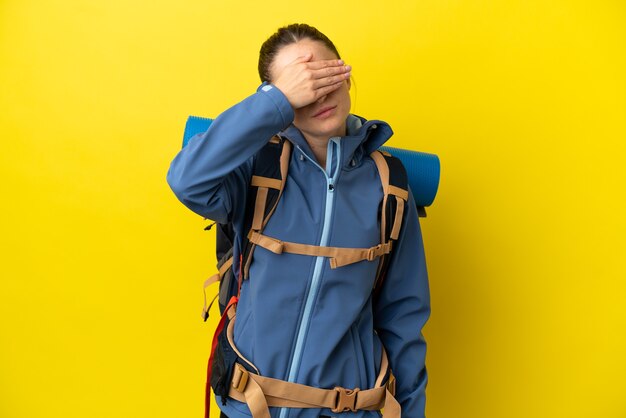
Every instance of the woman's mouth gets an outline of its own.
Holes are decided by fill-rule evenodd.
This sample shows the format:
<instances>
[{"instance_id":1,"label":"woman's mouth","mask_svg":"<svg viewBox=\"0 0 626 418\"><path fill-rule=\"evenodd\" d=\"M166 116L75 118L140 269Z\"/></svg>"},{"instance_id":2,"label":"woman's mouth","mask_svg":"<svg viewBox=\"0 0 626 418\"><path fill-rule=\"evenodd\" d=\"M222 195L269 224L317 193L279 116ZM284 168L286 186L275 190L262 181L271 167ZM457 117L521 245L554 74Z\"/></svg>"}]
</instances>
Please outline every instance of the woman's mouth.
<instances>
[{"instance_id":1,"label":"woman's mouth","mask_svg":"<svg viewBox=\"0 0 626 418\"><path fill-rule=\"evenodd\" d=\"M319 119L323 119L327 118L333 114L337 106L327 106L329 107L322 108L318 113L314 115L314 117Z\"/></svg>"}]
</instances>

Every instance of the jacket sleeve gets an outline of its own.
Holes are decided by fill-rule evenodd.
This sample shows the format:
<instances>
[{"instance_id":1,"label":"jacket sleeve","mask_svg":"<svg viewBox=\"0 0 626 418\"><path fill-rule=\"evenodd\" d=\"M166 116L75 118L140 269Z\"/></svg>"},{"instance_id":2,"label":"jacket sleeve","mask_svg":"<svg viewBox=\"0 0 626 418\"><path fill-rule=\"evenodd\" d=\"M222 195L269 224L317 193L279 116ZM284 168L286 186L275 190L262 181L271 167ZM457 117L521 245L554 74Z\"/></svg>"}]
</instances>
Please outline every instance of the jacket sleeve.
<instances>
[{"instance_id":1,"label":"jacket sleeve","mask_svg":"<svg viewBox=\"0 0 626 418\"><path fill-rule=\"evenodd\" d=\"M264 82L255 93L220 114L211 124L206 132L194 135L187 144L174 158L167 173L167 182L178 199L192 211L204 217L222 223L230 222L236 204L244 200L252 170L252 161L254 154L266 144L270 138L290 125L294 117L293 109L284 94L276 87Z\"/></svg>"},{"instance_id":2,"label":"jacket sleeve","mask_svg":"<svg viewBox=\"0 0 626 418\"><path fill-rule=\"evenodd\" d=\"M430 294L421 229L413 196L409 189L409 198L406 204L400 235L393 249L387 274L374 305L374 326L387 352L390 365L396 379L396 397L402 408L402 418L425 418L425 392L428 377L425 363L426 345L422 330L430 315Z\"/></svg>"}]
</instances>

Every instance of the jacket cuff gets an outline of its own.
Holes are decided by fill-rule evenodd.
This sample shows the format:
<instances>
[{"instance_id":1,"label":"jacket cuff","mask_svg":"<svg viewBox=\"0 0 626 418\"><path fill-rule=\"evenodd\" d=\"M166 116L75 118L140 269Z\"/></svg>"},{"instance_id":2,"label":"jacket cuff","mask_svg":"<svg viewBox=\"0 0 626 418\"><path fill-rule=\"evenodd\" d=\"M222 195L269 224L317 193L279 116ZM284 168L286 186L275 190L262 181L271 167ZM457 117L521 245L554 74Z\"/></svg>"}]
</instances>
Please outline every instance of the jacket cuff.
<instances>
[{"instance_id":1,"label":"jacket cuff","mask_svg":"<svg viewBox=\"0 0 626 418\"><path fill-rule=\"evenodd\" d=\"M283 124L281 131L287 128L293 121L295 116L293 108L282 91L274 85L264 81L258 88L257 91L266 95L274 104L280 113L282 118Z\"/></svg>"}]
</instances>

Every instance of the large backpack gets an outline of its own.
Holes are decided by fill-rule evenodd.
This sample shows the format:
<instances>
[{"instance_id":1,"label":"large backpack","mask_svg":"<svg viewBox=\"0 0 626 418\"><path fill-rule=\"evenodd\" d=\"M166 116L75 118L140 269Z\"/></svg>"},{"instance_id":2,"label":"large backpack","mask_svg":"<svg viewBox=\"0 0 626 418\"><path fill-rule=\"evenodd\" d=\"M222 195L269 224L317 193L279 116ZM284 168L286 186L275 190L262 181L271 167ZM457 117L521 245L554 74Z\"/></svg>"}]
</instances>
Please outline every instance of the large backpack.
<instances>
[{"instance_id":1,"label":"large backpack","mask_svg":"<svg viewBox=\"0 0 626 418\"><path fill-rule=\"evenodd\" d=\"M221 316L213 338L207 373L205 405L205 418L209 418L211 387L216 395L220 395L223 403L227 400L236 363L253 373L259 373L255 366L234 349L232 338L232 324L242 282L247 279L253 252L258 244L276 253L289 252L330 257L331 269L363 260L372 260L380 258L373 290L375 298L383 282L393 244L399 235L405 203L408 199L408 180L406 171L400 160L383 151L374 151L371 155L378 169L384 194L381 204L381 243L371 248L353 249L313 246L279 241L261 234L273 213L285 187L292 147L290 141L275 135L254 157L253 170L246 202L244 231L250 231L241 237L243 242L239 263L239 274L236 279L233 270L233 248L236 238L233 224L214 223L204 228L208 230L216 224L217 273L204 282L204 303L202 315L206 322L212 305L217 298ZM207 307L206 288L219 280L219 291ZM393 381L390 375L389 384Z\"/></svg>"}]
</instances>

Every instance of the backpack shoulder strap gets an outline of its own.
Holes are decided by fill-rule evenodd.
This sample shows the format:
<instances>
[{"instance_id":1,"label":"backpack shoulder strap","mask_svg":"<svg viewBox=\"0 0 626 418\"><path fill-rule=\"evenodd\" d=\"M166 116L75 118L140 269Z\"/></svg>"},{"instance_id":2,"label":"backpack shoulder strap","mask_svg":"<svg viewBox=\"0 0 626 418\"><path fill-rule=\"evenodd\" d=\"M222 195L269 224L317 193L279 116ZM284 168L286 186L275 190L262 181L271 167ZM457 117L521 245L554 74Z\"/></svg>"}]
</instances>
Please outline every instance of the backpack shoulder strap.
<instances>
[{"instance_id":1,"label":"backpack shoulder strap","mask_svg":"<svg viewBox=\"0 0 626 418\"><path fill-rule=\"evenodd\" d=\"M380 223L381 227L381 243L385 244L390 243L393 249L393 243L398 239L403 218L405 206L408 199L408 176L405 168L400 160L386 152L377 150L370 154L378 169L383 192ZM391 254L385 254L380 257L376 278L374 285L374 293L376 294L382 286Z\"/></svg>"},{"instance_id":2,"label":"backpack shoulder strap","mask_svg":"<svg viewBox=\"0 0 626 418\"><path fill-rule=\"evenodd\" d=\"M291 143L287 140L275 135L266 146L260 150L255 159L252 178L250 184L245 231L261 232L271 217L276 208L286 183L291 152ZM244 250L242 255L243 279L247 279L255 245L248 240L249 233L242 237ZM241 286L241 276L239 286Z\"/></svg>"}]
</instances>

